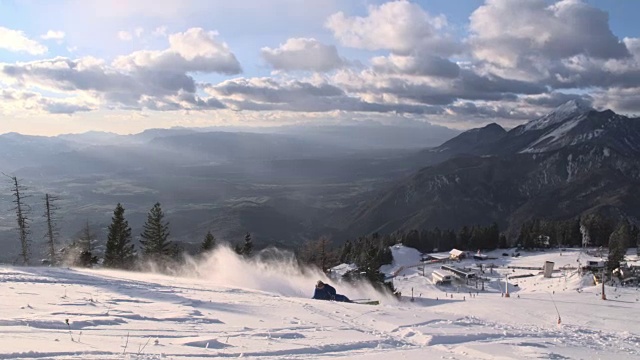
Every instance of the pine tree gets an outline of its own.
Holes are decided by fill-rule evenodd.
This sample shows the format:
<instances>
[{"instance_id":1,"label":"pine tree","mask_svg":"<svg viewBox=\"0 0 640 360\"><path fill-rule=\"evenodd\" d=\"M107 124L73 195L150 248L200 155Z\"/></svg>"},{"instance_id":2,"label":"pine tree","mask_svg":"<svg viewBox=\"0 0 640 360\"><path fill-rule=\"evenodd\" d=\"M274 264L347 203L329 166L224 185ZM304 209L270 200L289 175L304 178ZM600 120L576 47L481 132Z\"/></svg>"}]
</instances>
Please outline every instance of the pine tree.
<instances>
[{"instance_id":1,"label":"pine tree","mask_svg":"<svg viewBox=\"0 0 640 360\"><path fill-rule=\"evenodd\" d=\"M212 235L211 231L208 231L201 245L201 253L203 253L212 250L216 245L216 240L214 236Z\"/></svg>"},{"instance_id":2,"label":"pine tree","mask_svg":"<svg viewBox=\"0 0 640 360\"><path fill-rule=\"evenodd\" d=\"M97 241L95 235L91 229L91 228L87 219L84 227L81 231L77 242L74 242L75 251L73 251L77 254L74 260L74 265L78 266L87 267L91 267L98 262L98 257L93 255L95 242Z\"/></svg>"},{"instance_id":3,"label":"pine tree","mask_svg":"<svg viewBox=\"0 0 640 360\"><path fill-rule=\"evenodd\" d=\"M628 248L629 241L631 237L631 228L629 222L626 220L622 220L619 224L614 232L609 236L609 246L608 267L609 271L619 268L621 261L623 261Z\"/></svg>"},{"instance_id":4,"label":"pine tree","mask_svg":"<svg viewBox=\"0 0 640 360\"><path fill-rule=\"evenodd\" d=\"M144 226L144 230L141 236L141 243L144 256L158 262L163 263L169 260L174 254L174 248L168 238L170 234L169 229L168 222L164 222L164 215L160 203L156 203L149 212L147 220Z\"/></svg>"},{"instance_id":5,"label":"pine tree","mask_svg":"<svg viewBox=\"0 0 640 360\"><path fill-rule=\"evenodd\" d=\"M119 202L114 211L112 222L109 226L105 253L104 258L104 266L113 268L130 269L133 265L136 255L133 243L132 245L131 229L124 217L125 210Z\"/></svg>"},{"instance_id":6,"label":"pine tree","mask_svg":"<svg viewBox=\"0 0 640 360\"><path fill-rule=\"evenodd\" d=\"M247 256L251 256L253 250L253 246L251 234L247 233L245 236L244 243L240 244L238 244L235 248L236 253L240 255Z\"/></svg>"},{"instance_id":7,"label":"pine tree","mask_svg":"<svg viewBox=\"0 0 640 360\"><path fill-rule=\"evenodd\" d=\"M92 230L88 220L87 220L84 227L82 229L79 234L77 243L81 251L94 252L95 243L97 242L96 237Z\"/></svg>"},{"instance_id":8,"label":"pine tree","mask_svg":"<svg viewBox=\"0 0 640 360\"><path fill-rule=\"evenodd\" d=\"M497 246L501 249L507 249L508 247L508 242L506 237L505 234L500 234L499 239L499 246Z\"/></svg>"}]
</instances>

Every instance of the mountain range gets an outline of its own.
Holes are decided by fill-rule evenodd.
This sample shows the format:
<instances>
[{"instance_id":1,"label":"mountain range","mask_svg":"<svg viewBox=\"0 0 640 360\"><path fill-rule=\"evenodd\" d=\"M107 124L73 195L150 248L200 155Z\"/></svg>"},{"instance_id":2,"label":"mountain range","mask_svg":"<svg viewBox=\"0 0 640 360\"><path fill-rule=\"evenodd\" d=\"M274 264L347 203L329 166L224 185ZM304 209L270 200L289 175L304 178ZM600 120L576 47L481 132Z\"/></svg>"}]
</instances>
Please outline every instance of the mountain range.
<instances>
[{"instance_id":1,"label":"mountain range","mask_svg":"<svg viewBox=\"0 0 640 360\"><path fill-rule=\"evenodd\" d=\"M416 156L431 164L381 192L373 199L357 207L345 222L350 234L441 227L457 228L461 226L497 222L513 238L524 221L534 218L568 219L592 213L600 213L609 217L628 217L635 220L640 219L640 120L619 115L610 110L598 111L577 101L570 101L544 116L507 131L495 124L467 131L437 147L422 151Z\"/></svg>"},{"instance_id":2,"label":"mountain range","mask_svg":"<svg viewBox=\"0 0 640 360\"><path fill-rule=\"evenodd\" d=\"M209 229L221 241L236 243L251 231L257 248L273 245L291 248L322 235L330 235L336 243L368 233L439 227L456 229L464 225L485 225L496 221L513 241L521 224L531 218L570 219L593 213L640 220L640 120L619 115L609 110L597 111L580 102L570 101L544 116L507 131L496 123L459 133L435 127L346 126L342 134L337 127L286 127L250 132L227 129L152 129L133 136L94 132L53 137L27 136L13 133L0 135L0 171L20 178L31 209L32 240L37 254L44 234L43 199L45 192L59 197L60 243L70 241L88 221L99 241L103 241L116 203L123 203L135 238L139 234L147 212L156 201L161 203L170 223L172 239L194 249ZM0 255L0 261L14 261L18 246L9 181L0 194L0 243L6 251Z\"/></svg>"},{"instance_id":3,"label":"mountain range","mask_svg":"<svg viewBox=\"0 0 640 360\"><path fill-rule=\"evenodd\" d=\"M0 171L21 180L30 212L32 240L35 254L40 252L44 232L43 199L45 192L59 197L58 225L61 243L72 240L88 221L99 241L103 241L115 204L122 202L135 237L139 234L149 208L157 201L161 202L170 223L172 239L183 243L187 248L198 243L210 229L220 241L239 242L250 231L257 247L272 245L291 247L322 234L336 232L335 227L326 221L332 213L368 198L371 192L416 170L420 166L409 166L404 160L417 149L440 144L459 132L427 124L396 126L367 123L359 125L333 126L291 126L262 129L232 128L188 128L154 129L131 135L96 132L45 137L12 133L0 135ZM6 251L0 255L0 261L13 261L18 248L9 179L0 188L0 243Z\"/></svg>"}]
</instances>

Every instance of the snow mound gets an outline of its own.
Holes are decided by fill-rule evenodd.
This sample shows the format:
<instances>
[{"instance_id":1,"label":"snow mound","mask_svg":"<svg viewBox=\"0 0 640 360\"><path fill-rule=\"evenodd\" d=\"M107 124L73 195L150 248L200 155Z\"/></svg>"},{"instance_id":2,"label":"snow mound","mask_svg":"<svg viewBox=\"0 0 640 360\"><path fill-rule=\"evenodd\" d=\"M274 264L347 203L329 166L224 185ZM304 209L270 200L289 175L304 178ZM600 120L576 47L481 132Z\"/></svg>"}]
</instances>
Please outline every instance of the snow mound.
<instances>
[{"instance_id":1,"label":"snow mound","mask_svg":"<svg viewBox=\"0 0 640 360\"><path fill-rule=\"evenodd\" d=\"M380 271L388 276L395 276L400 274L406 269L418 266L420 262L421 257L421 253L417 250L413 248L407 247L403 245L393 245L391 249L393 257L393 262L389 265L385 265L381 266Z\"/></svg>"}]
</instances>

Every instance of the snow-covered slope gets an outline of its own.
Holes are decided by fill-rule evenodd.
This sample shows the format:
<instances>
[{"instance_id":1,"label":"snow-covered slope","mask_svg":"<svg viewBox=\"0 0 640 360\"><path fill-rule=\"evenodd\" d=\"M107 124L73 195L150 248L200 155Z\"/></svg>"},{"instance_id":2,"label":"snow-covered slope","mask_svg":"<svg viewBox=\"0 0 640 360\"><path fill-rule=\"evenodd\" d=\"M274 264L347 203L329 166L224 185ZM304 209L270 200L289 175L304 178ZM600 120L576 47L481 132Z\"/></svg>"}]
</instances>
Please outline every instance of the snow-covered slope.
<instances>
[{"instance_id":1,"label":"snow-covered slope","mask_svg":"<svg viewBox=\"0 0 640 360\"><path fill-rule=\"evenodd\" d=\"M200 264L193 263L179 276L172 277L148 273L132 273L100 270L0 267L0 333L0 359L185 359L242 357L256 359L305 359L320 358L343 359L520 359L531 358L634 359L640 355L640 329L633 323L640 313L637 289L607 289L611 301L599 300L597 287L581 287L575 279L557 274L551 280L534 277L519 282L520 291L511 284L512 298L502 298L498 289L488 285L487 290L471 297L466 289L436 287L412 265L417 252L396 247L393 252L400 255L393 267L405 266L395 281L405 296L402 302L387 300L380 307L309 300L317 274L303 274L288 262L273 263L247 262L226 251L219 252ZM499 260L501 265L536 264L553 257L558 265L577 263L577 253L541 254ZM336 283L337 290L353 298L367 292ZM558 326L554 300L562 317L562 323ZM414 288L415 302L408 301L409 288Z\"/></svg>"},{"instance_id":2,"label":"snow-covered slope","mask_svg":"<svg viewBox=\"0 0 640 360\"><path fill-rule=\"evenodd\" d=\"M542 117L529 122L524 125L523 131L540 130L565 121L570 118L574 118L593 110L590 106L580 101L575 100L571 100L556 108L555 110Z\"/></svg>"}]
</instances>

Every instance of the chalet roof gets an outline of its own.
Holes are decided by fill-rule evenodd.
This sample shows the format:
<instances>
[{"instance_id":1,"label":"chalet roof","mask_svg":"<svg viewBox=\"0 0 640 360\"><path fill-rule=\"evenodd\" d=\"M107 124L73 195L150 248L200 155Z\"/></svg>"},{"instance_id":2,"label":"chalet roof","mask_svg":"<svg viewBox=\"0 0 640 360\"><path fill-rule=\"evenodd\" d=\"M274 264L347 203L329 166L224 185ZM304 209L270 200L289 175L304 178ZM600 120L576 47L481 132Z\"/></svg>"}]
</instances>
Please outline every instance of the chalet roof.
<instances>
[{"instance_id":1,"label":"chalet roof","mask_svg":"<svg viewBox=\"0 0 640 360\"><path fill-rule=\"evenodd\" d=\"M456 249L452 249L450 252L451 257L452 256L457 257L463 254L463 251L461 251Z\"/></svg>"}]
</instances>

